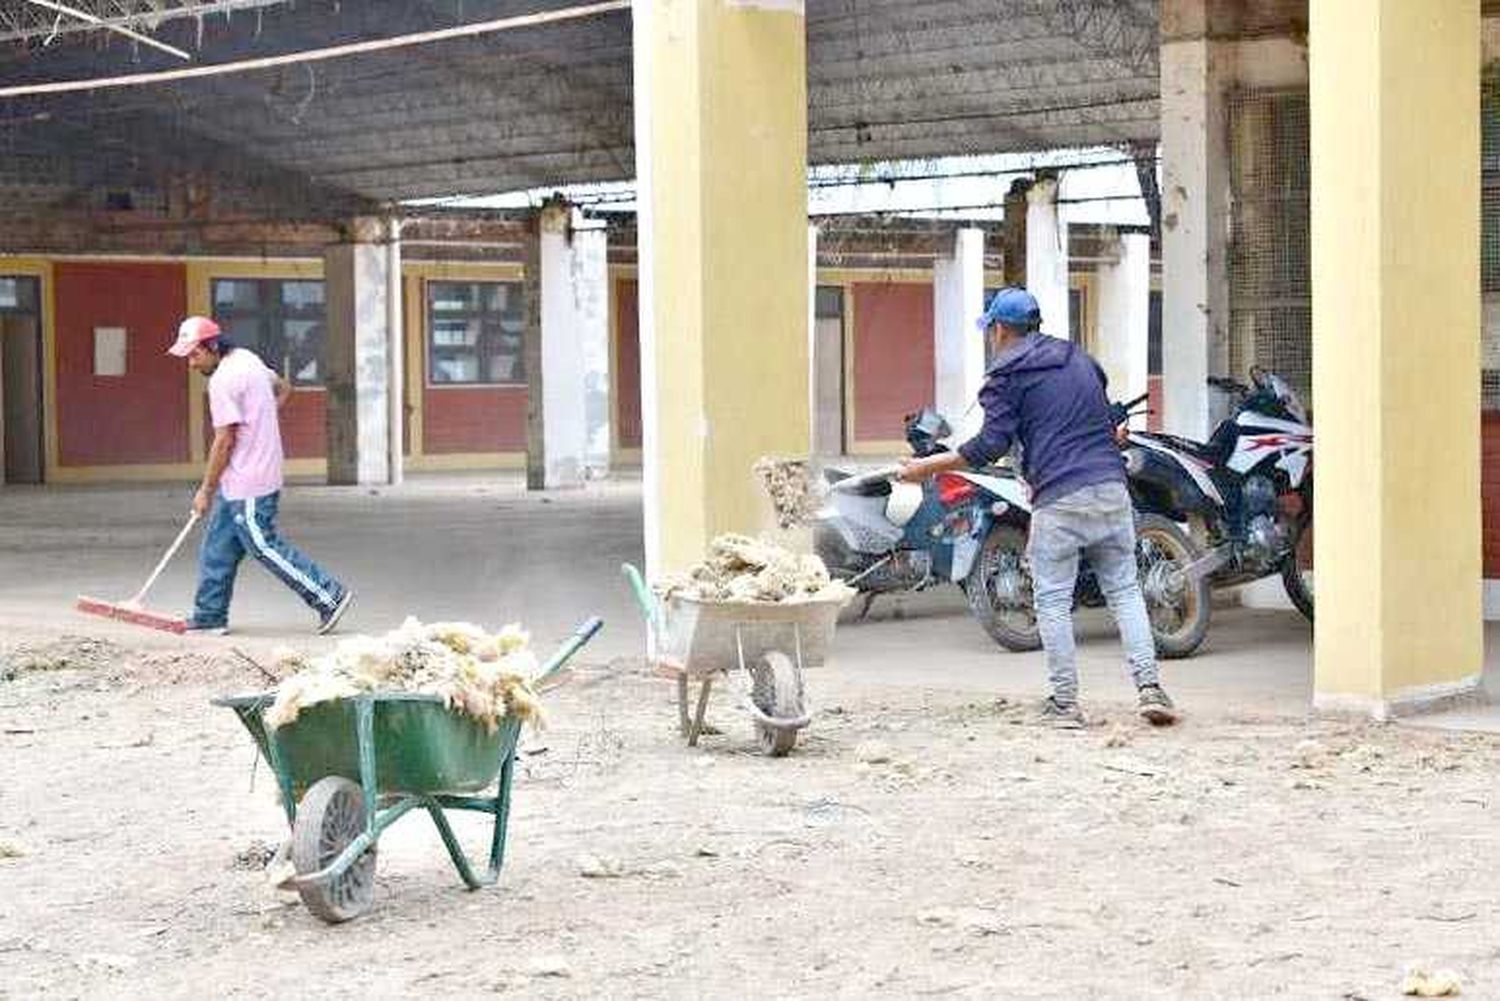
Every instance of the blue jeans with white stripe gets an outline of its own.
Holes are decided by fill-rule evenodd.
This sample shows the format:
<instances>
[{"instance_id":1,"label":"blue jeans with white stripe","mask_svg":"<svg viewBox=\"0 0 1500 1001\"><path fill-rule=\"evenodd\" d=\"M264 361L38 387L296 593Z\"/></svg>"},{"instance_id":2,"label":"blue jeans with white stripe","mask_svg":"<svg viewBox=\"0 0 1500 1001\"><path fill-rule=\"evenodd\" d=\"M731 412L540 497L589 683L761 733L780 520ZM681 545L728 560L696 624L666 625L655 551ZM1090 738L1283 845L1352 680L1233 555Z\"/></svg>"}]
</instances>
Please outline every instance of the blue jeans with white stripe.
<instances>
[{"instance_id":1,"label":"blue jeans with white stripe","mask_svg":"<svg viewBox=\"0 0 1500 1001\"><path fill-rule=\"evenodd\" d=\"M217 494L205 528L199 555L199 584L194 604L193 623L207 627L227 626L228 612L239 563L248 552L324 619L332 612L344 595L345 587L278 534L275 526L280 493L254 498L234 501Z\"/></svg>"}]
</instances>

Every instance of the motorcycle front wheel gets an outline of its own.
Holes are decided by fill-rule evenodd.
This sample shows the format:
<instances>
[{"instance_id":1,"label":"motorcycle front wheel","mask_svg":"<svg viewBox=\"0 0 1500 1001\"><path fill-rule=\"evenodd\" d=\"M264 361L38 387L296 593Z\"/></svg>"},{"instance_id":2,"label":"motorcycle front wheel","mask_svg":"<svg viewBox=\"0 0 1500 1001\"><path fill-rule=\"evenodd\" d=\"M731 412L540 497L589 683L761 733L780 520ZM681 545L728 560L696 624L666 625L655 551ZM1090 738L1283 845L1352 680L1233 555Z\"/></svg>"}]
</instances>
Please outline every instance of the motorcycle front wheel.
<instances>
[{"instance_id":1,"label":"motorcycle front wheel","mask_svg":"<svg viewBox=\"0 0 1500 1001\"><path fill-rule=\"evenodd\" d=\"M1186 533L1170 519L1154 514L1141 514L1137 520L1137 558L1140 580L1158 656L1164 659L1177 659L1191 656L1205 639L1211 613L1211 591L1206 576L1193 583L1180 572L1197 558L1198 550Z\"/></svg>"},{"instance_id":2,"label":"motorcycle front wheel","mask_svg":"<svg viewBox=\"0 0 1500 1001\"><path fill-rule=\"evenodd\" d=\"M1282 578L1287 595L1299 612L1312 624L1314 617L1313 562L1312 519L1310 511L1298 521L1291 550L1282 566Z\"/></svg>"},{"instance_id":3,"label":"motorcycle front wheel","mask_svg":"<svg viewBox=\"0 0 1500 1001\"><path fill-rule=\"evenodd\" d=\"M971 613L996 643L1014 652L1034 651L1042 647L1034 609L1031 575L1026 555L1027 535L1025 531L1012 525L996 525L988 534L965 583L965 590Z\"/></svg>"}]
</instances>

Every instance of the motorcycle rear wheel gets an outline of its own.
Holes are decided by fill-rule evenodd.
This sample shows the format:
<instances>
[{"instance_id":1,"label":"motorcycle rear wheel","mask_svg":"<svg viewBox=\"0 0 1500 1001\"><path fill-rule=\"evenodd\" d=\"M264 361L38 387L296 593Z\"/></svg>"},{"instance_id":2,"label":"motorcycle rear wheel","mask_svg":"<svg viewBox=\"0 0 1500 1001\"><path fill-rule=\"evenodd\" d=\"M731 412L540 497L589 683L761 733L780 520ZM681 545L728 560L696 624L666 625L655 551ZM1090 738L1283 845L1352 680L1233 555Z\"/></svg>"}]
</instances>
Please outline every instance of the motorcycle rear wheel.
<instances>
[{"instance_id":1,"label":"motorcycle rear wheel","mask_svg":"<svg viewBox=\"0 0 1500 1001\"><path fill-rule=\"evenodd\" d=\"M1180 569L1196 560L1199 551L1187 534L1171 520L1156 514L1140 514L1137 520L1137 558L1142 589L1158 656L1164 659L1183 659L1195 652L1205 638L1211 614L1211 590L1206 576L1194 582L1181 578Z\"/></svg>"},{"instance_id":2,"label":"motorcycle rear wheel","mask_svg":"<svg viewBox=\"0 0 1500 1001\"><path fill-rule=\"evenodd\" d=\"M1013 652L1028 652L1041 648L1041 641L1034 610L1031 577L1026 555L1027 533L1014 525L997 525L988 534L965 583L965 591L971 613L996 643Z\"/></svg>"}]
</instances>

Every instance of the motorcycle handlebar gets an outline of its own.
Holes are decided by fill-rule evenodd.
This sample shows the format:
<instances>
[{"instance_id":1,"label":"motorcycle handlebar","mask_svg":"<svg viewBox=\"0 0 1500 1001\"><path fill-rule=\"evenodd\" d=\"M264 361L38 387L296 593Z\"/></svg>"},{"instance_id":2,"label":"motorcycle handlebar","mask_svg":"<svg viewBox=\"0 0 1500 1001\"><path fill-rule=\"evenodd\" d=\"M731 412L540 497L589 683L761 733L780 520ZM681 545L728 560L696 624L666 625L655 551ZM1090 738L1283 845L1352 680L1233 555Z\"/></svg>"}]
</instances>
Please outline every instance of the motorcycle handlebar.
<instances>
[{"instance_id":1,"label":"motorcycle handlebar","mask_svg":"<svg viewBox=\"0 0 1500 1001\"><path fill-rule=\"evenodd\" d=\"M833 491L845 492L857 490L874 483L894 478L900 471L900 466L889 466L847 478L830 485L829 489Z\"/></svg>"},{"instance_id":2,"label":"motorcycle handlebar","mask_svg":"<svg viewBox=\"0 0 1500 1001\"><path fill-rule=\"evenodd\" d=\"M1209 386L1231 392L1249 393L1251 391L1249 387L1235 380L1221 377L1209 376L1206 381Z\"/></svg>"}]
</instances>

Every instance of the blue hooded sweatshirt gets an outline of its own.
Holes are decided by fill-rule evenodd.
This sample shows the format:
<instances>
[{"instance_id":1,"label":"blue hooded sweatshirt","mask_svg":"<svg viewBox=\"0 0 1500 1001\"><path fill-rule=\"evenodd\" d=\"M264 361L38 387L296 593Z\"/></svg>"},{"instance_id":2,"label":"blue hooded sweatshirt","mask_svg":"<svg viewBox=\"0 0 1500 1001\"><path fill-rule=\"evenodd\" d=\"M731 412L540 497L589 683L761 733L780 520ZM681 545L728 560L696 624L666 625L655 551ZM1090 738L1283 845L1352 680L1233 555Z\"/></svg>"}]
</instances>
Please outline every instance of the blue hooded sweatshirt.
<instances>
[{"instance_id":1,"label":"blue hooded sweatshirt","mask_svg":"<svg viewBox=\"0 0 1500 1001\"><path fill-rule=\"evenodd\" d=\"M964 459L974 468L988 465L1007 455L1017 438L1023 447L1023 474L1032 488L1034 506L1047 505L1081 488L1107 482L1125 482L1124 461L1114 438L1114 424L1106 392L1107 378L1094 360L1074 343L1035 333L1003 354L991 367L978 396L985 418L979 434L958 448Z\"/></svg>"}]
</instances>

